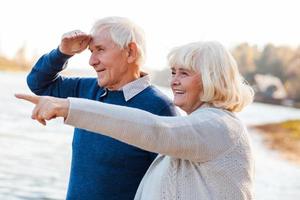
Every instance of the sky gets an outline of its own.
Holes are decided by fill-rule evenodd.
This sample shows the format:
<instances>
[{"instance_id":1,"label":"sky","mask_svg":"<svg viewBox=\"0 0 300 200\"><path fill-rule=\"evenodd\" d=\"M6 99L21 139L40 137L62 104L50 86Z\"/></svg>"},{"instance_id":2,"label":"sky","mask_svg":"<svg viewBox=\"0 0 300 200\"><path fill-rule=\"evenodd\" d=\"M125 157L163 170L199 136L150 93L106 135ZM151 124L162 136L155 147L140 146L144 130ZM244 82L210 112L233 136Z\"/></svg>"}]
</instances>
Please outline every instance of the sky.
<instances>
[{"instance_id":1,"label":"sky","mask_svg":"<svg viewBox=\"0 0 300 200\"><path fill-rule=\"evenodd\" d=\"M121 16L129 18L142 27L146 33L147 47L147 60L145 64L148 69L159 70L166 66L166 55L171 48L180 45L191 42L203 40L216 40L224 44L227 48L231 48L240 43L244 42L261 47L268 43L272 43L276 45L285 45L296 47L300 45L300 16L298 0L226 0L153 0L149 1L139 0L86 0L82 1L70 0L5 0L0 3L0 53L12 58L20 47L25 45L28 57L39 56L57 47L63 33L78 29L88 33L93 24L97 19L109 16ZM89 53L87 51L72 58L71 67L78 68L89 67L88 62Z\"/></svg>"}]
</instances>

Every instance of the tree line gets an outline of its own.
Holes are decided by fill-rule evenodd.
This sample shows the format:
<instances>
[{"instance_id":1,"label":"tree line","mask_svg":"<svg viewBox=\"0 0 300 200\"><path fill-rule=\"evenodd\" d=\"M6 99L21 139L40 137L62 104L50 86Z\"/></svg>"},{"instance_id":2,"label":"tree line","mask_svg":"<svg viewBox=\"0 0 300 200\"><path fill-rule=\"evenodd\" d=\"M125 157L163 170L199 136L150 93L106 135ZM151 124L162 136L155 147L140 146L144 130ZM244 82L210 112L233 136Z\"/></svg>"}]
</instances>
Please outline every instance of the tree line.
<instances>
[{"instance_id":1,"label":"tree line","mask_svg":"<svg viewBox=\"0 0 300 200\"><path fill-rule=\"evenodd\" d=\"M256 46L251 46L247 43L243 43L235 47L232 51L232 53L236 60L239 67L241 73L250 84L255 84L254 78L256 74L269 74L279 78L282 82L287 93L287 98L292 99L298 102L300 101L300 46L297 48L293 48L286 46L277 46L277 47L272 44L268 44L264 46L264 48L260 49Z\"/></svg>"}]
</instances>

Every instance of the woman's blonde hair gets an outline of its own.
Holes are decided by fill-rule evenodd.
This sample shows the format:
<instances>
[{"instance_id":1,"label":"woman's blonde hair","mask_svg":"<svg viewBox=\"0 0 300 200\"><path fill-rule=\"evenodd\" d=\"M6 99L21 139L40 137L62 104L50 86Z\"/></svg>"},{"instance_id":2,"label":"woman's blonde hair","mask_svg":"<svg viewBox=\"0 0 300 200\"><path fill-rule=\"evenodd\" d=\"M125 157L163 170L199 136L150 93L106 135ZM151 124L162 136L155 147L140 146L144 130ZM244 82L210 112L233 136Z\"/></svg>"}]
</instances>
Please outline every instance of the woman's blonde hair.
<instances>
[{"instance_id":1,"label":"woman's blonde hair","mask_svg":"<svg viewBox=\"0 0 300 200\"><path fill-rule=\"evenodd\" d=\"M133 42L136 44L137 48L138 57L137 62L140 66L144 63L146 56L146 48L145 35L143 30L137 25L133 22L126 18L113 16L114 17L107 17L99 20L95 22L91 30L91 35L96 34L97 31L101 30L106 30L109 36L115 44L119 46L119 48L123 49L128 47L129 43Z\"/></svg>"},{"instance_id":2,"label":"woman's blonde hair","mask_svg":"<svg viewBox=\"0 0 300 200\"><path fill-rule=\"evenodd\" d=\"M253 101L254 92L252 88L248 85L240 74L235 60L227 49L223 45L218 42L212 41L207 42L200 42L192 43L181 46L175 48L168 54L169 66L172 67L176 66L194 71L200 72L203 86L203 91L200 97L200 101L208 103L215 107L222 108L230 111L237 112L241 110Z\"/></svg>"}]
</instances>

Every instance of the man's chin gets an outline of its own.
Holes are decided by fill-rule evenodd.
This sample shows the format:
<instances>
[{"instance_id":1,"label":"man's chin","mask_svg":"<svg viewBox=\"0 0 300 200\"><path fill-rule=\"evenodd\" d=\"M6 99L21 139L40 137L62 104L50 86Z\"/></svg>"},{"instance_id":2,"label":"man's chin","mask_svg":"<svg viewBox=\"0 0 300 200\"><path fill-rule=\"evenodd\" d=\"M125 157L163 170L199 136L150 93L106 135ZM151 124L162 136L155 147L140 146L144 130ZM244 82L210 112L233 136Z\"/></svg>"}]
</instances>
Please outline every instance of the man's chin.
<instances>
[{"instance_id":1,"label":"man's chin","mask_svg":"<svg viewBox=\"0 0 300 200\"><path fill-rule=\"evenodd\" d=\"M98 80L98 86L103 87L105 87L105 84L102 82Z\"/></svg>"}]
</instances>

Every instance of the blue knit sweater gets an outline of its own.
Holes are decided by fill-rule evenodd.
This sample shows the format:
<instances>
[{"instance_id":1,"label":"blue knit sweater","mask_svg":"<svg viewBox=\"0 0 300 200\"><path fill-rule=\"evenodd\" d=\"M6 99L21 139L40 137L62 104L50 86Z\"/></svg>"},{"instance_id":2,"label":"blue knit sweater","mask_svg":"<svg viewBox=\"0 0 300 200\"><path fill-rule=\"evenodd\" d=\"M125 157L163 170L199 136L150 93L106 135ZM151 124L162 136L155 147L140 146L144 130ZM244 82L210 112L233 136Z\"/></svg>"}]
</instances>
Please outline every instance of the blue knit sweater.
<instances>
[{"instance_id":1,"label":"blue knit sweater","mask_svg":"<svg viewBox=\"0 0 300 200\"><path fill-rule=\"evenodd\" d=\"M143 176L151 163L156 156L156 154L142 150L133 146L123 143L109 137L97 134L81 129L75 129L72 146L72 158L69 185L68 188L67 199L72 200L132 200ZM170 100L154 87L150 86L128 101L125 101L124 96L122 91L110 91L106 93L105 89L98 86L97 78L67 78L59 75L70 56L65 55L56 49L41 57L35 65L27 78L27 82L30 89L37 95L46 95L65 98L68 97L78 97L90 99L113 104L137 108L145 110L158 115L168 116L175 115L175 109Z\"/></svg>"}]
</instances>

